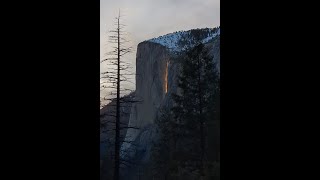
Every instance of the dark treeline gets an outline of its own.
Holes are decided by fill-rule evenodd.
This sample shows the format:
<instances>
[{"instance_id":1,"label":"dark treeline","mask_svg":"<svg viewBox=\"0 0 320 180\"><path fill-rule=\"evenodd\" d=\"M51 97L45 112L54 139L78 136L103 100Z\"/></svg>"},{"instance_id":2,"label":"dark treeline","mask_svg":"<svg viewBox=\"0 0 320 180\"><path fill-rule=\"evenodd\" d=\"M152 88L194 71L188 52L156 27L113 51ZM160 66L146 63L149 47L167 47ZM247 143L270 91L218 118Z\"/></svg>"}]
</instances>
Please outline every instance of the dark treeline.
<instances>
[{"instance_id":1,"label":"dark treeline","mask_svg":"<svg viewBox=\"0 0 320 180\"><path fill-rule=\"evenodd\" d=\"M182 69L179 79L178 85L180 92L172 95L174 103L173 108L169 109L162 109L161 117L156 121L160 134L159 141L153 146L151 165L148 169L147 179L162 179L166 180L173 179L220 179L220 135L220 82L218 73L215 69L215 65L204 46L200 44L188 52L181 63Z\"/></svg>"}]
</instances>

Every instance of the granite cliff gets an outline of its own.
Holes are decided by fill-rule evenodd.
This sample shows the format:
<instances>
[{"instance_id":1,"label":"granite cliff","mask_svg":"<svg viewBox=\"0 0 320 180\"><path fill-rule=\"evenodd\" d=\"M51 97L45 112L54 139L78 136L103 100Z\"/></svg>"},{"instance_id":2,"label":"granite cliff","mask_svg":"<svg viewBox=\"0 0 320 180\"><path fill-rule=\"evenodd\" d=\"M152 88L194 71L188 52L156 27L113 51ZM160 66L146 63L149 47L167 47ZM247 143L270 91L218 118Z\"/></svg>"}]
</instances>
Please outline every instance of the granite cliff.
<instances>
[{"instance_id":1,"label":"granite cliff","mask_svg":"<svg viewBox=\"0 0 320 180\"><path fill-rule=\"evenodd\" d=\"M121 149L126 153L122 153L122 158L131 160L139 164L143 164L148 162L152 145L152 141L156 141L157 133L155 126L155 119L158 117L160 108L171 107L173 103L170 95L173 93L178 93L179 89L177 87L177 78L179 73L181 57L182 57L185 50L190 49L200 42L206 45L204 46L209 49L209 53L212 57L214 62L216 62L216 67L220 73L220 28L208 28L204 29L198 29L187 31L183 31L172 33L139 43L136 56L136 96L143 101L132 105L129 121L129 126L137 127L140 129L128 129L125 139L134 143L123 143ZM133 178L138 171L136 168L132 169L128 168L124 174L127 177Z\"/></svg>"}]
</instances>

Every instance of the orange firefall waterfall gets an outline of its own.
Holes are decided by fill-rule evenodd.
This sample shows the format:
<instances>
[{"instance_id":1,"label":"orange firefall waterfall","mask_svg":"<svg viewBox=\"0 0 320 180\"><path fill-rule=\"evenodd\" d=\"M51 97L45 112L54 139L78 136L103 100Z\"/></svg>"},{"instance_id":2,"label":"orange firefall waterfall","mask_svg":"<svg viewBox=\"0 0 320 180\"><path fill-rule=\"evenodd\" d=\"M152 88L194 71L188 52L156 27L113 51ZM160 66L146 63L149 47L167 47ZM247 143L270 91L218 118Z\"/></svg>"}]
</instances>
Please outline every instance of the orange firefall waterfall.
<instances>
[{"instance_id":1,"label":"orange firefall waterfall","mask_svg":"<svg viewBox=\"0 0 320 180\"><path fill-rule=\"evenodd\" d=\"M166 63L165 76L165 93L169 92L168 91L168 62L169 64L168 60Z\"/></svg>"}]
</instances>

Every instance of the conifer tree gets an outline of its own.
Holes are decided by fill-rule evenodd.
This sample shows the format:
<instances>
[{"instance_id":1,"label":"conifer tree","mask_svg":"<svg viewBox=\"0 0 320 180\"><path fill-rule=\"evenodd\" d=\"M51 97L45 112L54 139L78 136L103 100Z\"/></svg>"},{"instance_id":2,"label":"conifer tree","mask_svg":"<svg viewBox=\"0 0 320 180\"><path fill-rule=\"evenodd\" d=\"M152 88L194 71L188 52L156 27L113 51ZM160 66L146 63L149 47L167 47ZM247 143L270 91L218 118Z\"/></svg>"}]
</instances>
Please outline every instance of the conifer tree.
<instances>
[{"instance_id":1,"label":"conifer tree","mask_svg":"<svg viewBox=\"0 0 320 180\"><path fill-rule=\"evenodd\" d=\"M174 118L178 126L177 130L180 134L179 138L180 144L178 147L180 147L178 155L179 155L178 161L180 162L180 166L188 171L193 172L201 177L204 177L207 154L207 125L209 121L214 115L214 103L216 95L216 89L218 85L218 76L212 59L203 44L199 44L191 50L187 52L185 58L182 63L182 70L179 79L178 87L180 88L182 94L173 94L175 105L173 109Z\"/></svg>"}]
</instances>

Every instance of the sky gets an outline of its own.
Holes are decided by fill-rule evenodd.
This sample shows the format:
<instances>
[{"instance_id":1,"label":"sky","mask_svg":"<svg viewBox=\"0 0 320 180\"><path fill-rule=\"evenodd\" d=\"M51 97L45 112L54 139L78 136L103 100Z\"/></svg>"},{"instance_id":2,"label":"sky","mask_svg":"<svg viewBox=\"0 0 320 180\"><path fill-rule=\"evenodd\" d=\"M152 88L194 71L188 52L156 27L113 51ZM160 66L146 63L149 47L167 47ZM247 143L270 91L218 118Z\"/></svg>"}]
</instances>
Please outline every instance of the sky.
<instances>
[{"instance_id":1,"label":"sky","mask_svg":"<svg viewBox=\"0 0 320 180\"><path fill-rule=\"evenodd\" d=\"M125 37L130 41L130 45L133 49L133 53L124 56L124 60L130 62L132 65L134 74L135 68L135 63L136 49L138 44L143 41L156 37L177 31L194 29L197 28L211 28L220 26L220 0L100 0L100 60L106 58L105 54L111 50L110 45L107 41L110 34L109 31L114 29L114 21L120 9L122 16L122 23L127 25L124 30L129 34ZM105 69L105 65L101 63L100 68L101 73ZM134 84L128 86L128 87L134 89ZM107 92L102 92L101 96L102 96Z\"/></svg>"}]
</instances>

